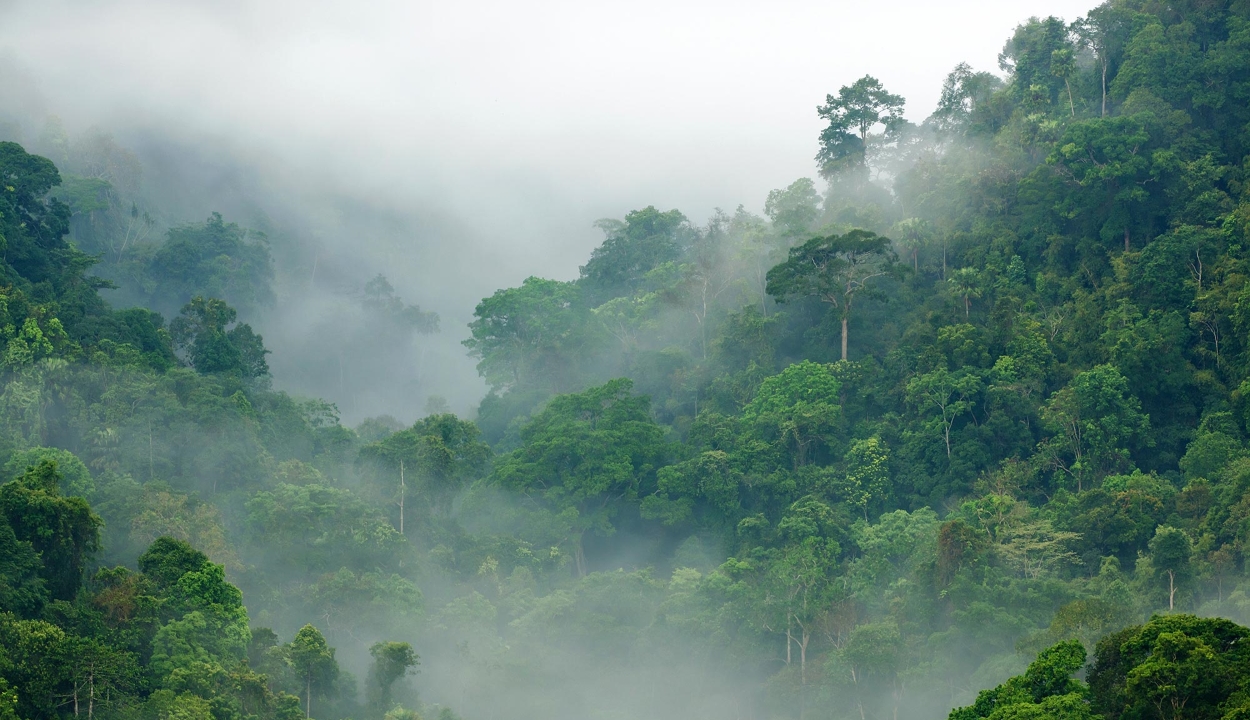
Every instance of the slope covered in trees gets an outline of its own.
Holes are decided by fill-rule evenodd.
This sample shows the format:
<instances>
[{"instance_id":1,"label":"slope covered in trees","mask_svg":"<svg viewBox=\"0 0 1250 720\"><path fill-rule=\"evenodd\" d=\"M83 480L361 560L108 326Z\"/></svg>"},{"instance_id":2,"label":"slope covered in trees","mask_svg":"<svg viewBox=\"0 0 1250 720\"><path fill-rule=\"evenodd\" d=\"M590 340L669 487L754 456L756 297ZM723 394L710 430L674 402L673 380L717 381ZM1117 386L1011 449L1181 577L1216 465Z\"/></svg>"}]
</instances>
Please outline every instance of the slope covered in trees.
<instances>
[{"instance_id":1,"label":"slope covered in trees","mask_svg":"<svg viewBox=\"0 0 1250 720\"><path fill-rule=\"evenodd\" d=\"M131 198L124 152L103 153L93 176L81 151L50 160L0 142L0 370L0 460L0 717L383 717L535 717L1016 718L1242 717L1248 666L1240 648L1250 617L1247 534L1250 511L1250 134L1250 8L1243 3L1112 0L1076 21L1030 19L1005 43L999 76L959 66L946 79L939 108L919 126L904 119L905 101L871 76L846 84L820 104L816 161L822 184L804 178L767 195L760 217L741 207L697 225L677 210L646 207L598 224L606 237L573 280L530 278L479 303L465 345L491 389L472 420L433 405L410 427L386 417L345 428L333 405L272 390L264 341L249 325L284 267L265 237L218 216L159 232ZM437 319L405 304L379 275L362 300L381 327L434 332ZM115 311L100 296L110 282L142 307Z\"/></svg>"}]
</instances>

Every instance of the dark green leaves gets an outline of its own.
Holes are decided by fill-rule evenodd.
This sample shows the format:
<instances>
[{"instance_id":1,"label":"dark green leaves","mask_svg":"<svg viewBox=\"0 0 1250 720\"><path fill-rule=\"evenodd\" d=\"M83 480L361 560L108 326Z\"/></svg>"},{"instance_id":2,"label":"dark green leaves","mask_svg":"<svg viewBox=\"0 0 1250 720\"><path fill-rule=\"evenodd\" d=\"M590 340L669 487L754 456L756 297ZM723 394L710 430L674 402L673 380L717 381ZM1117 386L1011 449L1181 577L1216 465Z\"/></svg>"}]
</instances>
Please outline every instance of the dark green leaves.
<instances>
[{"instance_id":1,"label":"dark green leaves","mask_svg":"<svg viewBox=\"0 0 1250 720\"><path fill-rule=\"evenodd\" d=\"M469 326L473 337L463 342L471 354L479 359L478 372L493 386L500 388L514 387L520 383L543 384L560 388L567 379L582 339L582 330L589 312L580 304L580 288L575 284L530 277L519 287L498 291L478 304L474 313L476 319Z\"/></svg>"},{"instance_id":2,"label":"dark green leaves","mask_svg":"<svg viewBox=\"0 0 1250 720\"><path fill-rule=\"evenodd\" d=\"M171 323L170 331L176 346L185 352L188 363L200 373L223 373L234 374L250 380L268 375L269 369L264 357L269 351L264 348L263 339L246 323L235 324L236 311L220 299L196 297L183 308L180 316Z\"/></svg>"},{"instance_id":3,"label":"dark green leaves","mask_svg":"<svg viewBox=\"0 0 1250 720\"><path fill-rule=\"evenodd\" d=\"M245 316L272 302L273 296L270 286L274 272L267 242L261 236L254 237L234 223L226 223L218 212L202 224L188 225L170 230L168 239L154 254L147 272L154 286L150 292L150 303L168 313L200 296L220 298L243 311Z\"/></svg>"},{"instance_id":4,"label":"dark green leaves","mask_svg":"<svg viewBox=\"0 0 1250 720\"><path fill-rule=\"evenodd\" d=\"M889 240L864 230L855 230L846 234L814 238L791 250L787 261L769 270L767 292L782 301L790 297L813 296L847 312L856 293L863 289L870 280L884 274L885 265L891 258Z\"/></svg>"},{"instance_id":5,"label":"dark green leaves","mask_svg":"<svg viewBox=\"0 0 1250 720\"><path fill-rule=\"evenodd\" d=\"M558 396L521 431L521 447L499 460L490 480L540 503L567 523L579 574L586 570L580 537L589 530L605 534L613 532L612 518L628 503L636 502L641 493L655 488L655 472L666 460L669 452L663 430L650 416L648 398L632 395L632 382L622 378L578 394Z\"/></svg>"},{"instance_id":6,"label":"dark green leaves","mask_svg":"<svg viewBox=\"0 0 1250 720\"><path fill-rule=\"evenodd\" d=\"M15 480L0 486L0 513L5 517L17 540L29 543L40 555L43 566L42 576L53 599L69 600L75 596L83 580L83 573L90 556L99 549L99 531L102 523L82 498L61 496L59 488L60 478L55 461L43 461L36 467L29 468Z\"/></svg>"},{"instance_id":7,"label":"dark green leaves","mask_svg":"<svg viewBox=\"0 0 1250 720\"><path fill-rule=\"evenodd\" d=\"M677 210L661 212L651 205L646 208L628 213L623 223L601 220L598 224L607 236L603 244L593 252L588 263L582 267L580 284L584 287L594 305L632 292L639 287L647 273L661 265L678 259L685 246L692 240L693 233L685 216Z\"/></svg>"},{"instance_id":8,"label":"dark green leaves","mask_svg":"<svg viewBox=\"0 0 1250 720\"><path fill-rule=\"evenodd\" d=\"M828 95L825 104L817 108L818 116L829 123L820 136L820 150L816 157L824 175L828 176L842 170L864 168L866 143L870 131L880 124L888 131L903 121L902 110L905 102L902 97L888 92L877 78L866 75L851 85L842 87L837 96Z\"/></svg>"}]
</instances>

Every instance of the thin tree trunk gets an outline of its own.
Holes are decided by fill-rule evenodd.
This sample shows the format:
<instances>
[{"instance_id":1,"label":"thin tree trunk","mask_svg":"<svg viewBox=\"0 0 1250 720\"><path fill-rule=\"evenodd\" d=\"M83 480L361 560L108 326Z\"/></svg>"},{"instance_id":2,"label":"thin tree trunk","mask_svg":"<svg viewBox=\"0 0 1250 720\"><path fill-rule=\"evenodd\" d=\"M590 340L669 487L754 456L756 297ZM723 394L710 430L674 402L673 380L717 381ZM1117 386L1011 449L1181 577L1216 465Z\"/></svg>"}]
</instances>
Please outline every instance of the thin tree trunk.
<instances>
[{"instance_id":1,"label":"thin tree trunk","mask_svg":"<svg viewBox=\"0 0 1250 720\"><path fill-rule=\"evenodd\" d=\"M579 578L585 577L587 573L587 567L582 536L579 534L575 540L574 556L575 564L575 570Z\"/></svg>"},{"instance_id":2,"label":"thin tree trunk","mask_svg":"<svg viewBox=\"0 0 1250 720\"><path fill-rule=\"evenodd\" d=\"M1107 61L1104 56L1102 63L1102 106L1101 113L1104 118L1107 113L1106 103L1107 95L1106 81L1107 69Z\"/></svg>"},{"instance_id":3,"label":"thin tree trunk","mask_svg":"<svg viewBox=\"0 0 1250 720\"><path fill-rule=\"evenodd\" d=\"M1175 592L1174 579L1174 571L1168 569L1169 583L1169 610L1170 612L1174 610L1174 596Z\"/></svg>"},{"instance_id":4,"label":"thin tree trunk","mask_svg":"<svg viewBox=\"0 0 1250 720\"><path fill-rule=\"evenodd\" d=\"M856 700L861 720L866 720L865 713L862 702L862 698L860 694L860 690L858 684L858 674L853 666L851 671L852 677L855 687Z\"/></svg>"},{"instance_id":5,"label":"thin tree trunk","mask_svg":"<svg viewBox=\"0 0 1250 720\"><path fill-rule=\"evenodd\" d=\"M806 683L806 649L810 640L810 636L805 628L802 633L802 639L799 645L800 653L801 679L801 685L805 687Z\"/></svg>"},{"instance_id":6,"label":"thin tree trunk","mask_svg":"<svg viewBox=\"0 0 1250 720\"><path fill-rule=\"evenodd\" d=\"M311 718L311 671L307 674L306 683L306 718Z\"/></svg>"},{"instance_id":7,"label":"thin tree trunk","mask_svg":"<svg viewBox=\"0 0 1250 720\"><path fill-rule=\"evenodd\" d=\"M707 360L707 345L706 328L704 322L708 314L707 290L707 281L705 278L702 295L702 315L699 319L699 324L701 339L702 359Z\"/></svg>"},{"instance_id":8,"label":"thin tree trunk","mask_svg":"<svg viewBox=\"0 0 1250 720\"><path fill-rule=\"evenodd\" d=\"M399 531L402 537L404 534L404 509L405 493L404 470L404 463L401 458L400 465L400 491L401 489L399 507L400 511L399 522Z\"/></svg>"},{"instance_id":9,"label":"thin tree trunk","mask_svg":"<svg viewBox=\"0 0 1250 720\"><path fill-rule=\"evenodd\" d=\"M1130 239L1130 231L1128 227L1126 227L1124 233L1124 252L1129 253L1131 248Z\"/></svg>"},{"instance_id":10,"label":"thin tree trunk","mask_svg":"<svg viewBox=\"0 0 1250 720\"><path fill-rule=\"evenodd\" d=\"M841 324L841 359L845 362L848 358L848 319L844 314Z\"/></svg>"},{"instance_id":11,"label":"thin tree trunk","mask_svg":"<svg viewBox=\"0 0 1250 720\"><path fill-rule=\"evenodd\" d=\"M1075 117L1074 102L1069 80L1065 77L1065 85L1069 96L1070 106L1070 112L1072 117Z\"/></svg>"}]
</instances>

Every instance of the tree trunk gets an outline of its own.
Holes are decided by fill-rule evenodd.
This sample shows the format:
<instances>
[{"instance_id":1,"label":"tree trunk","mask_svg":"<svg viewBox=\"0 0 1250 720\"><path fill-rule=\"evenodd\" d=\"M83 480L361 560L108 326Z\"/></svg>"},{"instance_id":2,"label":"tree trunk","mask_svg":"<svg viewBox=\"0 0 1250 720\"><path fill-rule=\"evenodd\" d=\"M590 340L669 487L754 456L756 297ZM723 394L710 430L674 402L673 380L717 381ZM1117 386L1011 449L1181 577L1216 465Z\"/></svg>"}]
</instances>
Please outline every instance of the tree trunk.
<instances>
[{"instance_id":1,"label":"tree trunk","mask_svg":"<svg viewBox=\"0 0 1250 720\"><path fill-rule=\"evenodd\" d=\"M1129 253L1131 248L1130 241L1130 231L1128 227L1126 227L1124 233L1124 252Z\"/></svg>"},{"instance_id":2,"label":"tree trunk","mask_svg":"<svg viewBox=\"0 0 1250 720\"><path fill-rule=\"evenodd\" d=\"M708 288L708 280L705 278L702 291L702 315L698 318L701 340L702 359L707 360L707 345L706 328L704 322L708 314L708 304L707 300Z\"/></svg>"},{"instance_id":3,"label":"tree trunk","mask_svg":"<svg viewBox=\"0 0 1250 720\"><path fill-rule=\"evenodd\" d=\"M1107 61L1104 56L1102 63L1102 106L1101 113L1104 118L1107 113L1106 103L1107 95L1106 81L1107 69Z\"/></svg>"},{"instance_id":4,"label":"tree trunk","mask_svg":"<svg viewBox=\"0 0 1250 720\"><path fill-rule=\"evenodd\" d=\"M311 718L311 669L306 677L306 718Z\"/></svg>"},{"instance_id":5,"label":"tree trunk","mask_svg":"<svg viewBox=\"0 0 1250 720\"><path fill-rule=\"evenodd\" d=\"M575 540L574 555L575 565L575 569L578 578L586 577L587 573L587 566L582 537L579 533Z\"/></svg>"},{"instance_id":6,"label":"tree trunk","mask_svg":"<svg viewBox=\"0 0 1250 720\"><path fill-rule=\"evenodd\" d=\"M792 661L792 616L788 615L787 619L786 638L786 665L789 666Z\"/></svg>"},{"instance_id":7,"label":"tree trunk","mask_svg":"<svg viewBox=\"0 0 1250 720\"><path fill-rule=\"evenodd\" d=\"M805 628L801 636L801 642L799 643L800 655L801 685L805 687L806 683L806 650L811 637Z\"/></svg>"},{"instance_id":8,"label":"tree trunk","mask_svg":"<svg viewBox=\"0 0 1250 720\"><path fill-rule=\"evenodd\" d=\"M855 685L856 702L857 704L861 720L866 720L865 713L858 683L858 674L853 666L851 672L853 681Z\"/></svg>"},{"instance_id":9,"label":"tree trunk","mask_svg":"<svg viewBox=\"0 0 1250 720\"><path fill-rule=\"evenodd\" d=\"M1069 96L1070 106L1070 112L1072 117L1075 118L1074 102L1069 80L1065 77L1065 85Z\"/></svg>"},{"instance_id":10,"label":"tree trunk","mask_svg":"<svg viewBox=\"0 0 1250 720\"><path fill-rule=\"evenodd\" d=\"M1174 579L1174 570L1168 570L1169 582L1169 610L1170 612L1174 610L1174 596L1175 592Z\"/></svg>"},{"instance_id":11,"label":"tree trunk","mask_svg":"<svg viewBox=\"0 0 1250 720\"><path fill-rule=\"evenodd\" d=\"M848 358L848 319L844 314L841 324L841 359L845 362Z\"/></svg>"}]
</instances>

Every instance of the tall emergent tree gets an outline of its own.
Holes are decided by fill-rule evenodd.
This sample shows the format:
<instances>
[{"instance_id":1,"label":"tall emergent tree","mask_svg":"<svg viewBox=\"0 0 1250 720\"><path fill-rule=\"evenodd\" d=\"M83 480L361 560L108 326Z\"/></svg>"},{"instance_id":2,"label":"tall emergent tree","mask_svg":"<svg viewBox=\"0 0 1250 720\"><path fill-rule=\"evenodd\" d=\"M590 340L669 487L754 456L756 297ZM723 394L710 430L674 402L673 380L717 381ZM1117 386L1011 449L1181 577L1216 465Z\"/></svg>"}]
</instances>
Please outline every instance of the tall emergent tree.
<instances>
[{"instance_id":1,"label":"tall emergent tree","mask_svg":"<svg viewBox=\"0 0 1250 720\"><path fill-rule=\"evenodd\" d=\"M849 86L842 86L837 96L827 94L826 103L817 108L818 116L830 123L820 134L820 149L816 157L824 176L829 177L843 170L856 170L866 167L866 150L870 131L878 125L884 125L888 131L903 121L902 112L905 101L903 97L888 92L878 79L866 75Z\"/></svg>"},{"instance_id":2,"label":"tall emergent tree","mask_svg":"<svg viewBox=\"0 0 1250 720\"><path fill-rule=\"evenodd\" d=\"M322 633L311 624L306 624L297 633L292 641L285 649L289 661L304 684L306 717L311 717L311 698L313 691L322 697L327 696L339 674L339 669L333 648L329 647Z\"/></svg>"},{"instance_id":3,"label":"tall emergent tree","mask_svg":"<svg viewBox=\"0 0 1250 720\"><path fill-rule=\"evenodd\" d=\"M869 289L870 282L889 273L896 259L888 239L866 230L853 230L845 234L814 238L790 251L788 260L768 271L766 292L780 302L791 297L811 296L831 305L839 311L841 322L841 359L846 360L848 356L848 322L856 296Z\"/></svg>"}]
</instances>

